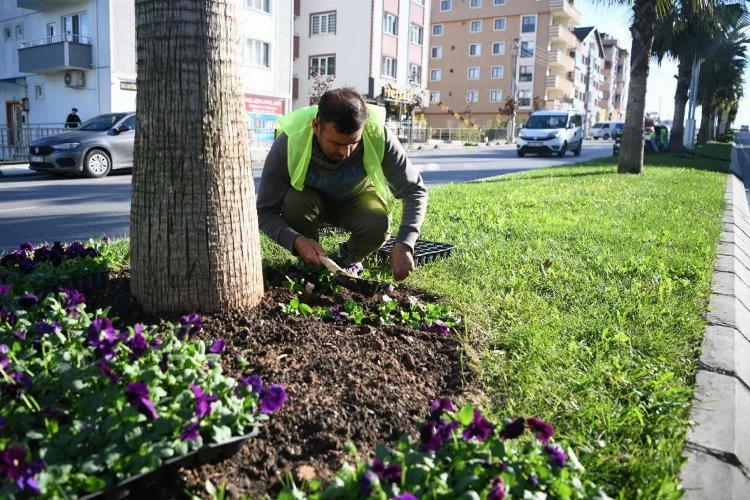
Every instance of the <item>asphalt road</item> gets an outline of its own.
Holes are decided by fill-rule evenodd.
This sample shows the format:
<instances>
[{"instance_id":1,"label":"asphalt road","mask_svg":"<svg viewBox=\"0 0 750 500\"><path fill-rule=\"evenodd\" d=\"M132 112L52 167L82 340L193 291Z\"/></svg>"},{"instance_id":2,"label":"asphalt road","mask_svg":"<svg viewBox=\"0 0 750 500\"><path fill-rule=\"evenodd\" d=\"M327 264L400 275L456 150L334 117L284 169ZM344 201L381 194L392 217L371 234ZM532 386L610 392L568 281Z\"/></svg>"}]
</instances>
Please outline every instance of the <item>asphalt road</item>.
<instances>
[{"instance_id":1,"label":"asphalt road","mask_svg":"<svg viewBox=\"0 0 750 500\"><path fill-rule=\"evenodd\" d=\"M0 252L15 249L22 242L69 241L99 237L105 234L116 237L128 235L131 188L131 175L127 173L116 173L104 179L88 179L76 177L61 178L44 175L16 177L10 176L0 177ZM464 182L538 168L567 164L611 155L612 141L586 141L580 158L568 153L565 158L528 156L519 159L513 148L506 146L483 146L453 149L435 149L410 153L411 160L420 170L426 183L431 186L448 183ZM253 163L253 173L257 189L263 164Z\"/></svg>"}]
</instances>

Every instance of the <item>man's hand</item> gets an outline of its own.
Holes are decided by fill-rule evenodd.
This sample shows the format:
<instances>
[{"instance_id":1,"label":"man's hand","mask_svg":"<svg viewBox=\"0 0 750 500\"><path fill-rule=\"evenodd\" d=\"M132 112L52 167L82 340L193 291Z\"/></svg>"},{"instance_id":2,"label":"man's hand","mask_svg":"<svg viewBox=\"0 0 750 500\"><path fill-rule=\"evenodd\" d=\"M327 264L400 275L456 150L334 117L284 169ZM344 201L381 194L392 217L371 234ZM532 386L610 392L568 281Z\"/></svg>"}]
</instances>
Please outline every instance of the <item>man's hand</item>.
<instances>
[{"instance_id":1,"label":"man's hand","mask_svg":"<svg viewBox=\"0 0 750 500\"><path fill-rule=\"evenodd\" d=\"M391 253L390 260L394 280L401 281L407 278L415 268L412 249L405 243L398 241L394 243Z\"/></svg>"},{"instance_id":2,"label":"man's hand","mask_svg":"<svg viewBox=\"0 0 750 500\"><path fill-rule=\"evenodd\" d=\"M293 247L296 253L302 258L305 263L320 266L322 265L318 255L326 255L326 253L322 246L316 241L303 236L299 236L294 240Z\"/></svg>"}]
</instances>

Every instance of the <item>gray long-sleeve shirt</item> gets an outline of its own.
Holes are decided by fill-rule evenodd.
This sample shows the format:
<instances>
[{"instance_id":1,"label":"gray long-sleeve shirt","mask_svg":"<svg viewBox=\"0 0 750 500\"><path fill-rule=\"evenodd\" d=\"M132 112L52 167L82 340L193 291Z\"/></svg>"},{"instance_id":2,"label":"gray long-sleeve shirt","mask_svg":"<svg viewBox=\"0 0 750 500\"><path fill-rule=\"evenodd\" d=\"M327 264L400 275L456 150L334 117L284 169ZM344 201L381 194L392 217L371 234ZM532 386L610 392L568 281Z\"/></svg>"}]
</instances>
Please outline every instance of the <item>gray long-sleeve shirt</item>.
<instances>
[{"instance_id":1,"label":"gray long-sleeve shirt","mask_svg":"<svg viewBox=\"0 0 750 500\"><path fill-rule=\"evenodd\" d=\"M426 211L428 195L423 181L417 169L412 165L399 141L386 126L386 141L383 162L383 173L394 196L403 201L401 224L395 239L414 248ZM299 233L290 227L281 214L281 209L287 189L292 189L287 163L287 136L283 132L275 141L266 158L256 205L260 229L278 244L293 252L293 244ZM319 191L334 203L347 198L361 191L369 183L364 166L363 157L364 148L361 142L348 158L339 162L330 161L322 151L314 137L312 154L305 181L305 185Z\"/></svg>"}]
</instances>

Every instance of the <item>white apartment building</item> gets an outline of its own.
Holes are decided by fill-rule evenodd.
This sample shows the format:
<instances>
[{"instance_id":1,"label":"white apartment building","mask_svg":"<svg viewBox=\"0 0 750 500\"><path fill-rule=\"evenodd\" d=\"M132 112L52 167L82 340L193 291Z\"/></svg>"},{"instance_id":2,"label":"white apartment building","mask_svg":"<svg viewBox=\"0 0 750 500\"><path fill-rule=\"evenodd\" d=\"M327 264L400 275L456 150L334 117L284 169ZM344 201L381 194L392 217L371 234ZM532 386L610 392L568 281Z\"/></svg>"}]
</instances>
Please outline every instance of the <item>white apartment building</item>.
<instances>
[{"instance_id":1,"label":"white apartment building","mask_svg":"<svg viewBox=\"0 0 750 500\"><path fill-rule=\"evenodd\" d=\"M1 0L0 7L0 96L6 111L0 114L0 126L5 128L6 141L21 140L21 135L14 133L21 127L40 126L61 127L71 108L75 107L84 121L100 113L135 110L136 77L135 0ZM253 142L272 141L275 118L291 110L293 0L236 0L243 46L242 77L251 138Z\"/></svg>"},{"instance_id":2,"label":"white apartment building","mask_svg":"<svg viewBox=\"0 0 750 500\"><path fill-rule=\"evenodd\" d=\"M575 68L573 74L573 81L575 86L573 107L584 110L586 114L585 121L586 129L598 120L601 113L598 105L603 96L602 90L604 79L603 71L604 65L604 49L600 35L596 27L578 27L572 30L578 40L577 48L570 53L575 63Z\"/></svg>"},{"instance_id":3,"label":"white apartment building","mask_svg":"<svg viewBox=\"0 0 750 500\"><path fill-rule=\"evenodd\" d=\"M309 105L316 95L314 88L316 81L324 81L331 76L330 87L351 86L370 99L381 101L386 105L388 119L394 121L402 120L410 110L406 109L416 93L424 98L427 72L430 17L430 2L423 0L374 0L370 2L355 2L348 0L307 0L296 10L294 30L295 42L293 105L295 109Z\"/></svg>"}]
</instances>

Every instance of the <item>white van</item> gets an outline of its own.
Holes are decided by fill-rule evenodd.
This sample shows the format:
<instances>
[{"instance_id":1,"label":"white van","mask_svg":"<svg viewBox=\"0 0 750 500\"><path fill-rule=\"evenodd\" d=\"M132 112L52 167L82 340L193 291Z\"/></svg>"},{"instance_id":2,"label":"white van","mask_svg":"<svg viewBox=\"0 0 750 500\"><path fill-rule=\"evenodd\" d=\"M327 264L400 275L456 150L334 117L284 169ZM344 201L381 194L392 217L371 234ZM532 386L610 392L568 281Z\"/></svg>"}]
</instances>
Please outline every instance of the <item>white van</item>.
<instances>
[{"instance_id":1,"label":"white van","mask_svg":"<svg viewBox=\"0 0 750 500\"><path fill-rule=\"evenodd\" d=\"M601 138L605 140L609 139L621 132L624 126L624 122L608 121L603 122L599 122L593 125L590 129L590 135L594 140Z\"/></svg>"},{"instance_id":2,"label":"white van","mask_svg":"<svg viewBox=\"0 0 750 500\"><path fill-rule=\"evenodd\" d=\"M549 154L555 154L559 157L563 157L567 151L572 151L577 157L581 153L583 138L583 129L584 113L579 110L539 110L532 113L524 126L520 130L517 142L517 155L522 158L526 153Z\"/></svg>"}]
</instances>

